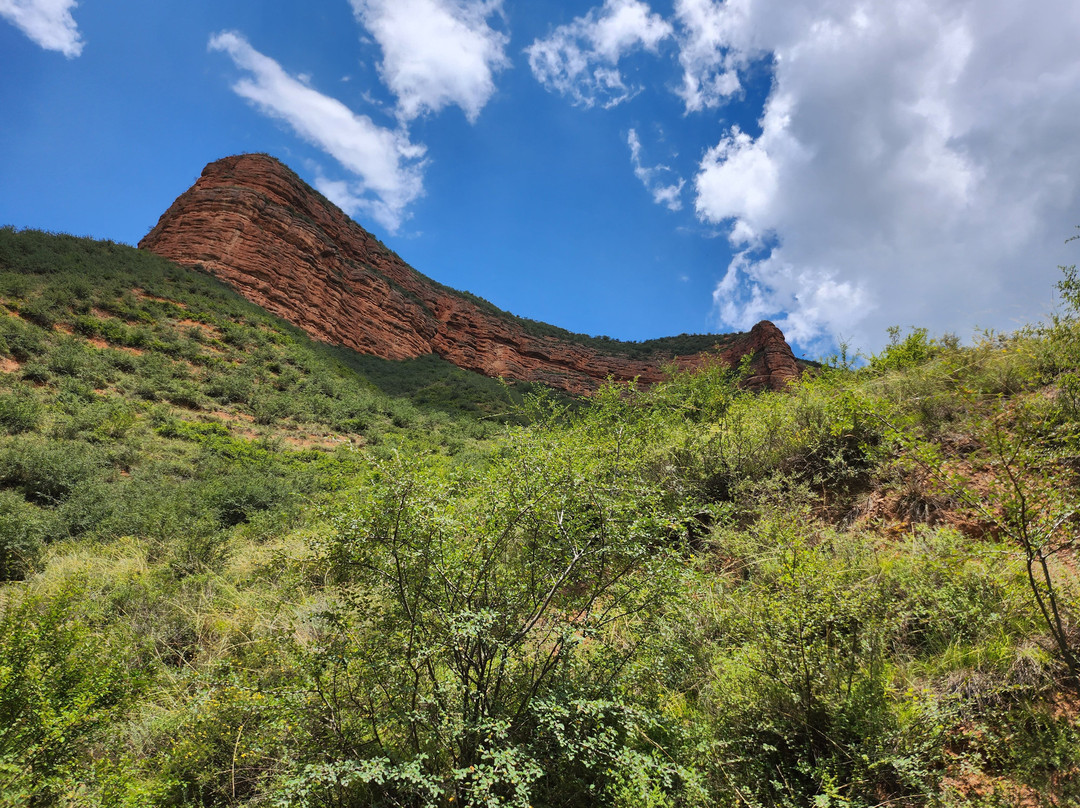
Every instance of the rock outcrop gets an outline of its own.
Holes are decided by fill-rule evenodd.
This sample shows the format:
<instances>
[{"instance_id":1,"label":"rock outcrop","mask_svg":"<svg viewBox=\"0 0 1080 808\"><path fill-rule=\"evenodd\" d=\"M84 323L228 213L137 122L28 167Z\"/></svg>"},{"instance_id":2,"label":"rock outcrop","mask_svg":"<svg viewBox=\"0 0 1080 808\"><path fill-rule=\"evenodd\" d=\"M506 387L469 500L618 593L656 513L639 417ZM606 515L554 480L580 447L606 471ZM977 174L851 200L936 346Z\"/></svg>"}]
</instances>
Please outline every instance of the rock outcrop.
<instances>
[{"instance_id":1,"label":"rock outcrop","mask_svg":"<svg viewBox=\"0 0 1080 808\"><path fill-rule=\"evenodd\" d=\"M441 285L420 274L274 158L264 155L239 155L209 163L194 186L180 196L138 246L181 264L205 269L257 304L303 329L314 338L389 359L406 359L434 353L461 367L487 375L542 383L574 393L587 393L609 378L654 383L663 377L663 365L696 366L712 357L731 365L752 353L750 385L778 389L801 372L780 330L765 320L745 334L717 335L714 349L682 357L658 350L645 357L632 357L615 342L611 351L548 333L479 300Z\"/></svg>"}]
</instances>

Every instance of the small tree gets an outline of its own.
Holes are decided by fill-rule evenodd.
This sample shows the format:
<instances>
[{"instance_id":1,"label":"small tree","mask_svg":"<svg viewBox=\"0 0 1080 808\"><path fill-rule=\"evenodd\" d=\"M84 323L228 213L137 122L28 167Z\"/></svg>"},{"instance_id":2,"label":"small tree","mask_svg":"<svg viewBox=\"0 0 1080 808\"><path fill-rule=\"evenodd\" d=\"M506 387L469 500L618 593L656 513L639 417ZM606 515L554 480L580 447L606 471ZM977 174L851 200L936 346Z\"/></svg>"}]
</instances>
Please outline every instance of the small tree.
<instances>
[{"instance_id":1,"label":"small tree","mask_svg":"<svg viewBox=\"0 0 1080 808\"><path fill-rule=\"evenodd\" d=\"M576 794L580 801L595 799L625 770L635 735L647 735L642 712L622 700L618 683L671 590L674 558L658 544L670 522L659 494L639 472L645 466L635 443L636 427L603 415L603 409L624 407L617 394L603 394L593 406L600 414L582 419L579 431L521 430L514 445L484 474L447 474L435 466L392 461L382 466L362 502L335 518L336 533L326 547L326 558L340 581L340 600L326 612L323 639L308 655L315 710L336 763L310 769L305 787L347 783L363 804L397 804L414 798L457 805L528 805L545 793ZM650 744L633 758L634 780L657 778L675 789L674 766Z\"/></svg>"}]
</instances>

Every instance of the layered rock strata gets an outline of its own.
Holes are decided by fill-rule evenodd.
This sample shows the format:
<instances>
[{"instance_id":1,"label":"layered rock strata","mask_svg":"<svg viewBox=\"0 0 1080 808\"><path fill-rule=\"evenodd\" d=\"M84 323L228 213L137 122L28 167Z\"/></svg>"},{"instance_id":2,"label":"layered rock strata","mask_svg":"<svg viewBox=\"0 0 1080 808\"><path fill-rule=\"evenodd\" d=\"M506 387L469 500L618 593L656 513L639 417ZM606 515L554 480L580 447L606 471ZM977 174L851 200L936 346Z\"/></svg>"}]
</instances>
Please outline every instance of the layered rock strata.
<instances>
[{"instance_id":1,"label":"layered rock strata","mask_svg":"<svg viewBox=\"0 0 1080 808\"><path fill-rule=\"evenodd\" d=\"M664 365L694 367L711 358L733 366L746 354L752 354L750 386L778 389L799 375L799 367L779 328L764 320L747 333L717 336L715 349L682 357L659 351L639 360L562 338L533 333L528 324L424 277L275 159L265 155L239 155L209 163L194 186L180 196L138 246L181 264L206 269L256 304L302 328L314 338L388 359L406 359L434 353L461 367L495 377L538 382L576 394L587 393L609 378L653 383L662 379Z\"/></svg>"}]
</instances>

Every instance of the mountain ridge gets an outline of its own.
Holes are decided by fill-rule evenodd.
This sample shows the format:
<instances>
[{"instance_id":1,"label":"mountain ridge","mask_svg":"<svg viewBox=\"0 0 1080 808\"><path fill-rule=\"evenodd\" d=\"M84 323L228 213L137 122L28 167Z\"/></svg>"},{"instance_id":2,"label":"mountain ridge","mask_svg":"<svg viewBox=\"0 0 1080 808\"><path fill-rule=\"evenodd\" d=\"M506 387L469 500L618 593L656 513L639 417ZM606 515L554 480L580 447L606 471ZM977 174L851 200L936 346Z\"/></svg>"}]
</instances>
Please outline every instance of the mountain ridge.
<instances>
[{"instance_id":1,"label":"mountain ridge","mask_svg":"<svg viewBox=\"0 0 1080 808\"><path fill-rule=\"evenodd\" d=\"M680 354L663 346L680 343L677 337L637 344L586 340L561 329L515 317L470 294L455 291L421 274L272 156L247 154L227 157L208 164L194 185L178 197L138 246L181 264L205 269L263 308L295 324L316 339L387 359L408 359L434 353L458 366L490 376L540 383L577 394L590 392L606 380L660 382L666 366L694 367L711 360L734 366L747 354L752 355L747 385L778 390L800 374L799 367L781 332L769 321L761 321L748 333L682 339L693 350Z\"/></svg>"}]
</instances>

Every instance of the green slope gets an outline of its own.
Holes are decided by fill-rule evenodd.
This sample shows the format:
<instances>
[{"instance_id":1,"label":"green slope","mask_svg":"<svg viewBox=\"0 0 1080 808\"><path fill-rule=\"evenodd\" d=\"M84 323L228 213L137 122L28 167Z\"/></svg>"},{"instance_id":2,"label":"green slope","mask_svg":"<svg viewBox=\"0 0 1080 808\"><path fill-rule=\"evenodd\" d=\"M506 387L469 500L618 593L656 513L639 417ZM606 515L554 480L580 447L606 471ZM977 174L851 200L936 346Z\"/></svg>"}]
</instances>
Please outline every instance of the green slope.
<instances>
[{"instance_id":1,"label":"green slope","mask_svg":"<svg viewBox=\"0 0 1080 808\"><path fill-rule=\"evenodd\" d=\"M0 352L18 366L19 375L38 384L105 384L109 391L147 401L169 402L193 412L221 410L245 418L302 428L307 426L374 439L387 424L421 418L421 412L501 418L529 387L525 385L510 393L497 381L457 368L432 356L413 361L387 362L309 340L300 330L252 305L211 277L121 245L27 231L0 230L0 297L7 315Z\"/></svg>"},{"instance_id":2,"label":"green slope","mask_svg":"<svg viewBox=\"0 0 1080 808\"><path fill-rule=\"evenodd\" d=\"M356 449L387 452L401 444L426 451L456 453L498 429L522 394L432 357L410 362L378 362L311 341L301 331L245 301L213 278L125 246L37 232L1 229L0 244L0 508L11 515L12 535L0 541L0 577L16 577L33 564L46 544L62 537L112 538L129 534L213 533L333 485L336 464L348 468Z\"/></svg>"},{"instance_id":3,"label":"green slope","mask_svg":"<svg viewBox=\"0 0 1080 808\"><path fill-rule=\"evenodd\" d=\"M518 424L500 395L428 358L405 368L318 346L205 277L118 245L0 230L3 371L0 385L0 663L0 805L131 806L856 806L1065 805L1080 802L1077 531L1080 496L1080 286L1070 271L1060 286L1067 308L1051 322L964 346L914 330L857 370L823 367L783 393L746 393L724 368L708 367L645 390L609 387L575 407L542 392L526 398Z\"/></svg>"}]
</instances>

